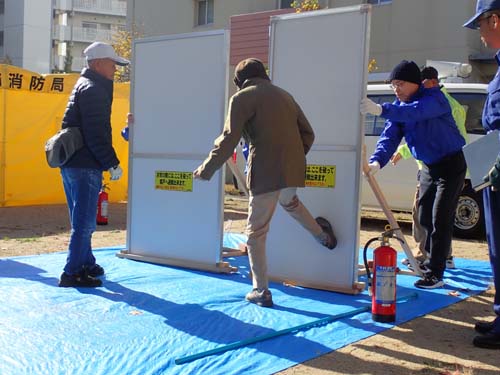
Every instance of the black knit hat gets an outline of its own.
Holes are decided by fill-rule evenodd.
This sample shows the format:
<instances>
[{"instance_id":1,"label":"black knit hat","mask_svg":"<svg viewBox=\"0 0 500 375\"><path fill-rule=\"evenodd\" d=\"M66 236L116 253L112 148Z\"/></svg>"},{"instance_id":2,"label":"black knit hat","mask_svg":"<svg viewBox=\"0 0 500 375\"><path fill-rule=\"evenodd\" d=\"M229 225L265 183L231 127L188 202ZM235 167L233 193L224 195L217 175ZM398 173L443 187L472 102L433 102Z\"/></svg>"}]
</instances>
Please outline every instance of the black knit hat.
<instances>
[{"instance_id":1,"label":"black knit hat","mask_svg":"<svg viewBox=\"0 0 500 375\"><path fill-rule=\"evenodd\" d=\"M422 78L422 80L429 79L438 79L438 72L435 68L431 66L426 66L428 67L424 67L421 72Z\"/></svg>"},{"instance_id":2,"label":"black knit hat","mask_svg":"<svg viewBox=\"0 0 500 375\"><path fill-rule=\"evenodd\" d=\"M270 80L265 68L264 64L259 60L255 58L248 58L238 63L235 69L235 73L234 82L240 89L245 81L245 80L256 77L265 79Z\"/></svg>"},{"instance_id":3,"label":"black knit hat","mask_svg":"<svg viewBox=\"0 0 500 375\"><path fill-rule=\"evenodd\" d=\"M415 62L411 61L403 60L393 69L391 73L388 81L391 82L394 80L399 80L414 83L420 85L422 80L421 79L421 73L419 68Z\"/></svg>"}]
</instances>

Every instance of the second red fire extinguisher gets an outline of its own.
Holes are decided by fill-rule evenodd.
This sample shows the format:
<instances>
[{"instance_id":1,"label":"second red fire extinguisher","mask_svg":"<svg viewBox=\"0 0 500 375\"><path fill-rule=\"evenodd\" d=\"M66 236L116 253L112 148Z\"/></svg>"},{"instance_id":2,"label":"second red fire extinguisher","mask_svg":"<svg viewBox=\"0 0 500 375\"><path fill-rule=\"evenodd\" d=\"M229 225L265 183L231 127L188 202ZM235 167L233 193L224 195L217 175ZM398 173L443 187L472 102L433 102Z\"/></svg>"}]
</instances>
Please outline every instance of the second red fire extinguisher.
<instances>
[{"instance_id":1,"label":"second red fire extinguisher","mask_svg":"<svg viewBox=\"0 0 500 375\"><path fill-rule=\"evenodd\" d=\"M400 239L394 236L394 229L390 229L383 233L380 237L376 237L369 240L364 248L363 257L372 298L372 318L374 321L386 323L394 322L396 315L396 284L397 262L397 252L389 245L389 238L393 237L401 241ZM373 260L371 268L367 258L367 250L370 244L376 240L380 240L382 244L373 251ZM373 270L373 280L371 275L370 268Z\"/></svg>"},{"instance_id":2,"label":"second red fire extinguisher","mask_svg":"<svg viewBox=\"0 0 500 375\"><path fill-rule=\"evenodd\" d=\"M108 193L105 191L109 189L106 184L103 184L99 193L97 207L97 212L96 223L99 225L107 225L108 223L108 197L109 199Z\"/></svg>"}]
</instances>

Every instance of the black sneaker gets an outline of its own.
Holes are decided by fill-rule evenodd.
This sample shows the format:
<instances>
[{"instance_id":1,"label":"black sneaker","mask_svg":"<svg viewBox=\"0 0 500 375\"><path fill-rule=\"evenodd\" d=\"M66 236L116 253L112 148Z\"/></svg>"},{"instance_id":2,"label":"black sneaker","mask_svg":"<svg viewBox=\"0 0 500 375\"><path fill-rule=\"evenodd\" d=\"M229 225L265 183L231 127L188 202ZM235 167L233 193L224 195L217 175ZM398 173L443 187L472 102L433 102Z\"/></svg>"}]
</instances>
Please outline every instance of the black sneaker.
<instances>
[{"instance_id":1,"label":"black sneaker","mask_svg":"<svg viewBox=\"0 0 500 375\"><path fill-rule=\"evenodd\" d=\"M251 292L247 293L245 299L250 302L262 307L272 307L273 305L272 296L271 292L267 289L260 289L254 288Z\"/></svg>"},{"instance_id":2,"label":"black sneaker","mask_svg":"<svg viewBox=\"0 0 500 375\"><path fill-rule=\"evenodd\" d=\"M60 278L58 285L60 287L98 287L102 286L102 281L89 275L85 273L81 275L69 275L63 272Z\"/></svg>"},{"instance_id":3,"label":"black sneaker","mask_svg":"<svg viewBox=\"0 0 500 375\"><path fill-rule=\"evenodd\" d=\"M322 245L332 250L337 246L337 240L333 232L332 226L328 220L322 217L318 217L315 219L319 226L322 228L323 232L327 234L328 238L327 240L322 242Z\"/></svg>"},{"instance_id":4,"label":"black sneaker","mask_svg":"<svg viewBox=\"0 0 500 375\"><path fill-rule=\"evenodd\" d=\"M433 289L438 288L443 286L444 284L443 280L436 277L432 275L425 275L424 273L424 277L419 280L417 280L414 284L415 287L423 289Z\"/></svg>"},{"instance_id":5,"label":"black sneaker","mask_svg":"<svg viewBox=\"0 0 500 375\"><path fill-rule=\"evenodd\" d=\"M474 327L475 331L481 334L485 334L492 330L494 326L495 322L496 321L488 322L483 322L480 321L476 322Z\"/></svg>"},{"instance_id":6,"label":"black sneaker","mask_svg":"<svg viewBox=\"0 0 500 375\"><path fill-rule=\"evenodd\" d=\"M105 272L103 268L99 265L98 264L94 264L94 265L87 267L86 270L87 274L92 277L97 278L95 277L103 276Z\"/></svg>"},{"instance_id":7,"label":"black sneaker","mask_svg":"<svg viewBox=\"0 0 500 375\"><path fill-rule=\"evenodd\" d=\"M493 349L500 349L500 333L495 333L489 332L484 335L482 335L474 337L473 341L473 345L480 348Z\"/></svg>"}]
</instances>

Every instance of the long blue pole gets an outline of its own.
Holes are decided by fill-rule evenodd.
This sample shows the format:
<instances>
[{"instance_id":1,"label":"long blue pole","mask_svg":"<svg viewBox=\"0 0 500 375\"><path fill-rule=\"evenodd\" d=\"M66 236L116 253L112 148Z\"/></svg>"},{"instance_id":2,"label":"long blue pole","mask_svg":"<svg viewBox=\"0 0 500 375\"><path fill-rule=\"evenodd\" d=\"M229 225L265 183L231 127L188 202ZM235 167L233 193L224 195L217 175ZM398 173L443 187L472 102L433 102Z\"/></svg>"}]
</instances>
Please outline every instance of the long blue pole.
<instances>
[{"instance_id":1,"label":"long blue pole","mask_svg":"<svg viewBox=\"0 0 500 375\"><path fill-rule=\"evenodd\" d=\"M311 322L285 329L252 338L239 341L206 351L191 355L175 359L175 364L179 365L186 363L215 354L219 354L245 346L246 346L290 333L322 325L348 317L354 316L361 313L366 312L371 310L371 306L367 306L359 308L353 310L319 319ZM396 303L406 302L414 299L418 297L417 292L397 299Z\"/></svg>"}]
</instances>

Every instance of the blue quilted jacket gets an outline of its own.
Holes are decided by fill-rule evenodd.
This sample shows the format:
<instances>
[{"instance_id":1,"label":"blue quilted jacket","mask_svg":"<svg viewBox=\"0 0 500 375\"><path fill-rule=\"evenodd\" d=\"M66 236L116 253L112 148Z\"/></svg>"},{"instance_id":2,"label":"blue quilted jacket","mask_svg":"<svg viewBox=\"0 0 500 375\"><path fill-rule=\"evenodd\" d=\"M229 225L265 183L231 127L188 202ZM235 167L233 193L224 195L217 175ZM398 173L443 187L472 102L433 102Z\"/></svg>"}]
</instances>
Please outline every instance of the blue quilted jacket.
<instances>
[{"instance_id":1,"label":"blue quilted jacket","mask_svg":"<svg viewBox=\"0 0 500 375\"><path fill-rule=\"evenodd\" d=\"M75 126L80 127L84 142L84 147L77 151L75 154L64 166L70 168L85 168L98 169L103 171L120 164L112 145L112 134L110 121L113 96L113 81L112 81L89 69L84 69L73 90L69 99L62 123L62 128L71 127Z\"/></svg>"},{"instance_id":2,"label":"blue quilted jacket","mask_svg":"<svg viewBox=\"0 0 500 375\"><path fill-rule=\"evenodd\" d=\"M488 95L484 106L482 120L483 127L489 132L495 130L500 129L500 51L496 53L495 59L499 67L495 76L493 80L489 83L488 88Z\"/></svg>"}]
</instances>

